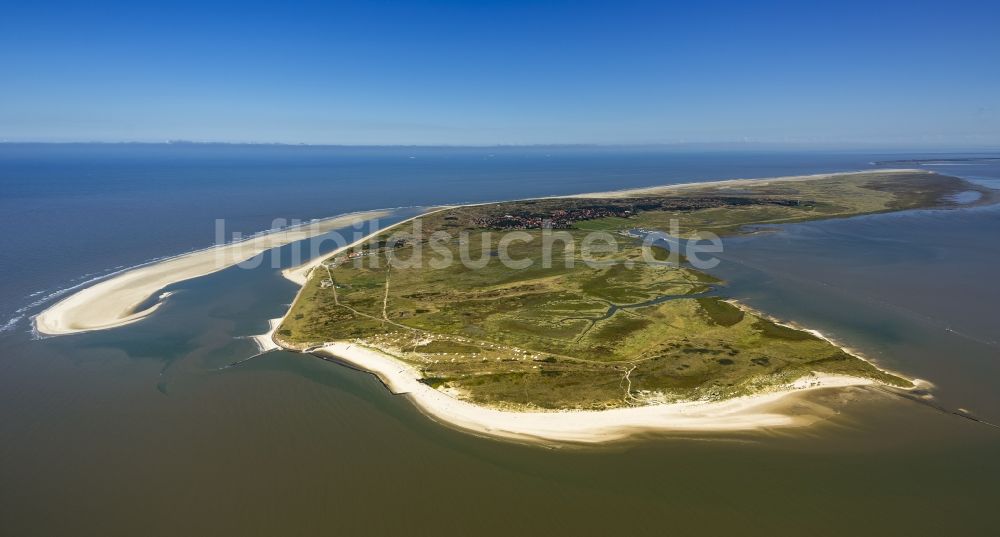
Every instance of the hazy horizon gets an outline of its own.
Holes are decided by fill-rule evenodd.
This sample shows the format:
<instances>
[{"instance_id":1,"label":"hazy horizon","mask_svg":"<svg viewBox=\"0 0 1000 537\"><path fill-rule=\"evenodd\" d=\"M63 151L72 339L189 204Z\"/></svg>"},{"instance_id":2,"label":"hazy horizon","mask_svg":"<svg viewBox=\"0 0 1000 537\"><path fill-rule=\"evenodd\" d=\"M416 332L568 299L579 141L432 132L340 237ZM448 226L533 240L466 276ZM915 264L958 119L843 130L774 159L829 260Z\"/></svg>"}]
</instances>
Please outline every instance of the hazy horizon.
<instances>
[{"instance_id":1,"label":"hazy horizon","mask_svg":"<svg viewBox=\"0 0 1000 537\"><path fill-rule=\"evenodd\" d=\"M108 145L219 146L258 146L361 149L497 149L575 149L599 149L616 150L641 149L671 151L791 151L883 153L923 153L929 156L936 153L951 154L964 153L975 154L1000 153L1000 142L995 144L899 143L852 143L833 144L829 143L779 143L757 142L641 143L544 143L522 144L466 144L422 143L400 144L303 143L258 141L226 141L174 140L151 141L137 140L74 140L52 141L28 140L0 140L0 145Z\"/></svg>"},{"instance_id":2,"label":"hazy horizon","mask_svg":"<svg viewBox=\"0 0 1000 537\"><path fill-rule=\"evenodd\" d=\"M852 3L818 6L797 3L682 5L642 2L614 3L521 2L435 3L320 3L278 7L258 2L209 6L188 1L153 7L115 1L80 4L56 2L8 5L0 22L0 65L6 77L0 89L0 140L15 142L161 142L178 139L204 142L333 145L622 145L747 143L855 146L959 147L1000 145L1000 74L992 66L1000 56L1000 42L992 25L1000 13L996 4L969 1L942 7L916 2Z\"/></svg>"}]
</instances>

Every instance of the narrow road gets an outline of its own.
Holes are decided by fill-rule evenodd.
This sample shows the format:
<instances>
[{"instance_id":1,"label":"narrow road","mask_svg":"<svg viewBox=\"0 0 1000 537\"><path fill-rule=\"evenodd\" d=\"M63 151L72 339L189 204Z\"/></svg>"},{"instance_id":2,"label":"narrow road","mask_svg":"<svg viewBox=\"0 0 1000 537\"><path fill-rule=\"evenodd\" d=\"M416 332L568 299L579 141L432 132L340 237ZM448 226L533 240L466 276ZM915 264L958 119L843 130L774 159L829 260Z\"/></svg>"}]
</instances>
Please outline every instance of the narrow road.
<instances>
[{"instance_id":1,"label":"narrow road","mask_svg":"<svg viewBox=\"0 0 1000 537\"><path fill-rule=\"evenodd\" d=\"M328 277L331 283L331 287L333 291L335 305L339 305L339 298L337 292L336 284L331 271L328 265L324 264L324 267L328 273Z\"/></svg>"},{"instance_id":2,"label":"narrow road","mask_svg":"<svg viewBox=\"0 0 1000 537\"><path fill-rule=\"evenodd\" d=\"M387 303L389 294L390 284L390 267L387 263L386 270L385 292L383 301L382 316L384 321L389 321L387 314Z\"/></svg>"}]
</instances>

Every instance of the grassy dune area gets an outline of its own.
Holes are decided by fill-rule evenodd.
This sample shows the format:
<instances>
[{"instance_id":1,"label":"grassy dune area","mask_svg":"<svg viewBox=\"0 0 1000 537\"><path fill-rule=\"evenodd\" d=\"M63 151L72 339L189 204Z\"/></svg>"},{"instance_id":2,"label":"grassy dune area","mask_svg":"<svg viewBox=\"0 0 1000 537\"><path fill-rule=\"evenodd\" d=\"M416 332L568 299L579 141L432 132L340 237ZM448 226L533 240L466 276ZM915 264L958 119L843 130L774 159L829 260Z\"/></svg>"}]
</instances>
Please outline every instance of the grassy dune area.
<instances>
[{"instance_id":1,"label":"grassy dune area","mask_svg":"<svg viewBox=\"0 0 1000 537\"><path fill-rule=\"evenodd\" d=\"M967 190L987 191L955 178L920 172L834 175L820 180L730 182L704 186L650 190L605 197L556 198L459 207L424 216L411 225L387 231L365 244L334 256L314 270L276 334L278 343L298 350L333 341L348 341L378 350L416 368L426 384L463 399L500 408L601 409L696 399L717 400L780 388L814 372L855 376L906 387L909 381L882 370L811 333L777 323L726 301L724 283L657 247L649 249L627 231L639 228L667 230L674 218L682 235L708 230L722 235L738 233L747 226L829 218L924 207L950 206L949 196ZM587 242L594 230L604 231L604 241ZM515 260L514 269L500 259ZM518 234L504 245L499 240Z\"/></svg>"}]
</instances>

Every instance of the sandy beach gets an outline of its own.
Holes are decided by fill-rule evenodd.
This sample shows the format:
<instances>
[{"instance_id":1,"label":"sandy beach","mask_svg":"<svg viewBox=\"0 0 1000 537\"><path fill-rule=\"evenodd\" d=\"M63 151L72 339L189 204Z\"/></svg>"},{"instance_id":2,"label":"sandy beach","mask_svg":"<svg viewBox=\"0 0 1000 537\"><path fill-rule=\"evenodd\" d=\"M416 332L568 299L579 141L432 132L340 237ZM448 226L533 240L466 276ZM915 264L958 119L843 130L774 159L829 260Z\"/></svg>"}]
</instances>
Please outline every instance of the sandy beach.
<instances>
[{"instance_id":1,"label":"sandy beach","mask_svg":"<svg viewBox=\"0 0 1000 537\"><path fill-rule=\"evenodd\" d=\"M449 425L481 435L528 442L559 443L598 443L618 440L643 431L739 431L807 425L815 420L802 416L793 416L780 412L775 408L781 399L810 390L839 387L872 385L872 380L836 375L815 375L802 378L783 390L714 402L687 402L596 411L554 411L520 412L499 410L466 402L425 385L418 380L419 373L407 365L380 352L347 342L335 342L309 351L376 375L395 394L405 394L425 415Z\"/></svg>"},{"instance_id":2,"label":"sandy beach","mask_svg":"<svg viewBox=\"0 0 1000 537\"><path fill-rule=\"evenodd\" d=\"M122 326L139 320L155 312L162 303L163 296L159 297L160 301L148 308L136 312L137 308L170 284L206 275L236 265L268 250L390 214L386 209L349 214L255 235L243 241L208 248L131 269L79 291L49 307L34 318L35 329L42 335L63 335Z\"/></svg>"},{"instance_id":3,"label":"sandy beach","mask_svg":"<svg viewBox=\"0 0 1000 537\"><path fill-rule=\"evenodd\" d=\"M751 184L762 185L778 182L818 180L836 176L866 174L876 172L880 174L913 173L931 174L935 172L918 169L878 169L876 170L861 170L850 172L842 172L770 178L744 178L704 182L684 183L601 192L575 194L570 196L557 196L572 198L621 198L648 195L658 195L691 188L718 187L734 188Z\"/></svg>"},{"instance_id":4,"label":"sandy beach","mask_svg":"<svg viewBox=\"0 0 1000 537\"><path fill-rule=\"evenodd\" d=\"M326 254L316 257L305 263L282 271L282 276L301 286L305 284L312 270L327 260L340 253L369 240L380 233L393 229L421 217L446 209L450 208L450 205L430 208L418 215L408 218L397 223L379 230L362 238L344 246L338 248Z\"/></svg>"},{"instance_id":5,"label":"sandy beach","mask_svg":"<svg viewBox=\"0 0 1000 537\"><path fill-rule=\"evenodd\" d=\"M263 334L249 336L249 340L250 338L258 348L259 353L264 353L282 348L274 341L274 334L278 327L282 323L282 318L268 319L269 326L269 330Z\"/></svg>"}]
</instances>

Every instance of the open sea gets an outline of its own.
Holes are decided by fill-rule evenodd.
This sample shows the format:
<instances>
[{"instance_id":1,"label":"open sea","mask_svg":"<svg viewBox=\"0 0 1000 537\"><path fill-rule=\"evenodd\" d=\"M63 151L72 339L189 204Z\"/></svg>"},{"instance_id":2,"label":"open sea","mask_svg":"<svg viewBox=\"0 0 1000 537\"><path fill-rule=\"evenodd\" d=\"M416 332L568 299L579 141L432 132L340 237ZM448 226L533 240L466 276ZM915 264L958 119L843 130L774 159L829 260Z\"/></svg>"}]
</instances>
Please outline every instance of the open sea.
<instances>
[{"instance_id":1,"label":"open sea","mask_svg":"<svg viewBox=\"0 0 1000 537\"><path fill-rule=\"evenodd\" d=\"M87 282L144 262L213 245L217 218L231 232L256 233L284 220L305 220L367 209L398 208L386 225L433 204L500 200L732 178L766 177L869 169L886 160L968 158L979 154L776 151L697 151L690 149L567 147L497 148L378 148L194 145L56 145L0 144L0 474L0 536L51 536L574 535L997 535L1000 527L1000 405L1000 206L907 212L783 226L755 235L726 240L722 263L711 272L727 280L726 293L764 311L823 332L886 367L933 383L932 406L870 390L817 393L815 400L835 404L840 413L814 427L773 432L648 436L599 448L548 449L480 438L435 424L367 374L304 355L276 351L224 369L257 352L247 335L267 331L267 319L280 316L297 290L271 264L291 264L291 246L269 252L257 270L234 268L169 287L175 294L149 319L111 331L41 339L32 334L30 317ZM1000 189L1000 160L883 166L933 169Z\"/></svg>"}]
</instances>

